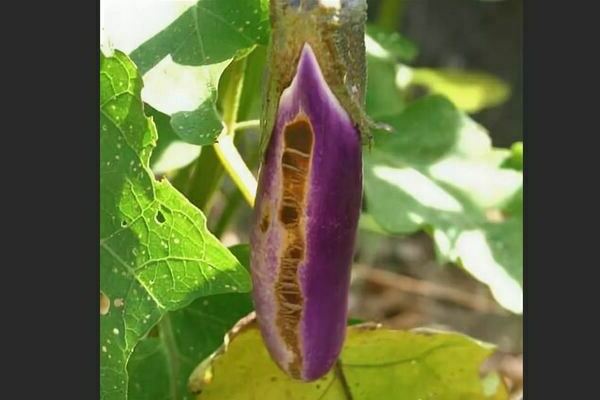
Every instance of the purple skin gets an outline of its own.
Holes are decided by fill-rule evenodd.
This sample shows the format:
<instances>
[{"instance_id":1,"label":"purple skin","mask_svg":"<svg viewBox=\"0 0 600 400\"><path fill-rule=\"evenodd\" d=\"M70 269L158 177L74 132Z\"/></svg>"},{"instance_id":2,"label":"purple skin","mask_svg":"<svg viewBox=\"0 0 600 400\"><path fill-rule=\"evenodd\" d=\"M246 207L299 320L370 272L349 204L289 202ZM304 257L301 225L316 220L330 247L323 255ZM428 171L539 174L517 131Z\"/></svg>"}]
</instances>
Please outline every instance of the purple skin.
<instances>
[{"instance_id":1,"label":"purple skin","mask_svg":"<svg viewBox=\"0 0 600 400\"><path fill-rule=\"evenodd\" d=\"M360 133L326 83L311 47L305 44L300 57L296 73L290 85L281 95L276 121L260 172L251 238L251 266L254 289L253 294L258 322L267 347L272 357L282 370L294 378L310 381L320 378L329 371L339 356L345 337L349 283L354 244L362 198L362 165Z\"/></svg>"}]
</instances>

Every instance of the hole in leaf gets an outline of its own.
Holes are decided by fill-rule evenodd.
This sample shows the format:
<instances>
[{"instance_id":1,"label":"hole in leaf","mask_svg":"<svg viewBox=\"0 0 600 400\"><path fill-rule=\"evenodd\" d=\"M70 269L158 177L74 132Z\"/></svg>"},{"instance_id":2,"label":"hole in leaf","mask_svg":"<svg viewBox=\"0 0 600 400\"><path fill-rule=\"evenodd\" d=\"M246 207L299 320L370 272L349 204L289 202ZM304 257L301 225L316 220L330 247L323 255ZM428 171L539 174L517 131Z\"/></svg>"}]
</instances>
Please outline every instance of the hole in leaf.
<instances>
[{"instance_id":1,"label":"hole in leaf","mask_svg":"<svg viewBox=\"0 0 600 400\"><path fill-rule=\"evenodd\" d=\"M163 213L159 210L157 213L155 218L158 223L161 224L165 222L166 220L166 219Z\"/></svg>"},{"instance_id":2,"label":"hole in leaf","mask_svg":"<svg viewBox=\"0 0 600 400\"><path fill-rule=\"evenodd\" d=\"M127 227L127 221L123 220L121 222L121 227L123 227L123 228Z\"/></svg>"},{"instance_id":3,"label":"hole in leaf","mask_svg":"<svg viewBox=\"0 0 600 400\"><path fill-rule=\"evenodd\" d=\"M110 306L110 300L108 296L106 295L101 291L100 294L100 315L105 315L109 312Z\"/></svg>"}]
</instances>

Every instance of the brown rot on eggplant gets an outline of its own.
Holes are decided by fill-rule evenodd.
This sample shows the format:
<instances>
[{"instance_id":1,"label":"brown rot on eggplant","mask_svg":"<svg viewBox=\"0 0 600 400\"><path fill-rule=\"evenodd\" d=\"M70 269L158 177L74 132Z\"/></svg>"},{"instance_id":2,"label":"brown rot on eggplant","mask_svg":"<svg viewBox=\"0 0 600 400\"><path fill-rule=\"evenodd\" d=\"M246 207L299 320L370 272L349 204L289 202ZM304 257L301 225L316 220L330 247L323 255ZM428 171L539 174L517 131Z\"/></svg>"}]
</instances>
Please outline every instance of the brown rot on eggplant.
<instances>
[{"instance_id":1,"label":"brown rot on eggplant","mask_svg":"<svg viewBox=\"0 0 600 400\"><path fill-rule=\"evenodd\" d=\"M329 371L339 356L345 336L352 256L362 197L362 143L367 134L368 121L363 112L365 77L364 25L366 17L365 0L271 0L272 37L269 58L269 72L262 119L264 149L254 212L254 221L251 234L253 294L257 318L265 343L274 361L291 377L308 381L317 379Z\"/></svg>"}]
</instances>

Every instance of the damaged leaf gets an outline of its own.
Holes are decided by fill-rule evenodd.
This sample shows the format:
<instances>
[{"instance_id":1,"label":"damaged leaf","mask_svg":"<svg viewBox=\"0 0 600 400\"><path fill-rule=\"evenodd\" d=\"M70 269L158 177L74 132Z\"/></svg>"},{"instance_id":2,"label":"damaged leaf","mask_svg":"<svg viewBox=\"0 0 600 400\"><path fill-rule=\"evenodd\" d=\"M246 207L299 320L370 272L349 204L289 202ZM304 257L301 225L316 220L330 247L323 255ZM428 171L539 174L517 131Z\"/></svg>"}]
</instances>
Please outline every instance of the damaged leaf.
<instances>
[{"instance_id":1,"label":"damaged leaf","mask_svg":"<svg viewBox=\"0 0 600 400\"><path fill-rule=\"evenodd\" d=\"M210 360L206 361L195 373L198 393L197 400L230 399L242 400L259 398L265 400L277 399L300 400L346 400L350 398L357 400L399 399L406 400L432 399L441 400L507 400L506 389L500 381L482 380L479 370L482 363L493 351L492 346L456 333L438 332L398 331L361 325L348 326L348 336L341 357L341 369L334 370L317 381L305 383L290 378L279 370L269 356L256 326L251 322L230 338L228 344ZM342 384L341 373L346 383Z\"/></svg>"},{"instance_id":2,"label":"damaged leaf","mask_svg":"<svg viewBox=\"0 0 600 400\"><path fill-rule=\"evenodd\" d=\"M128 376L127 363L136 344L166 312L182 308L201 296L232 292L245 292L250 290L249 275L232 254L207 230L205 217L166 181L156 181L149 167L149 159L156 142L156 130L153 121L145 116L141 97L142 81L129 57L116 50L113 56L108 57L101 53L100 62L100 290L113 304L100 319L100 360L101 400L127 399Z\"/></svg>"}]
</instances>

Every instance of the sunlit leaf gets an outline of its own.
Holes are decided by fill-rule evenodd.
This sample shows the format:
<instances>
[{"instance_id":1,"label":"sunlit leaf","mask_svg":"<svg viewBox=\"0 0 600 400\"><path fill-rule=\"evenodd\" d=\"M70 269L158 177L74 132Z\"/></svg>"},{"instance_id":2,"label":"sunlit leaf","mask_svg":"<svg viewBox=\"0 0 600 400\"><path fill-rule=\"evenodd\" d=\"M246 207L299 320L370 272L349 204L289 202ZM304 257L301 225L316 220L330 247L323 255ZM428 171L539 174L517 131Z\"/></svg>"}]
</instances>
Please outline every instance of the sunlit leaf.
<instances>
[{"instance_id":1,"label":"sunlit leaf","mask_svg":"<svg viewBox=\"0 0 600 400\"><path fill-rule=\"evenodd\" d=\"M205 217L166 181L155 181L149 167L149 159L157 138L155 126L144 113L141 97L142 81L133 64L123 52L115 51L112 57L100 56L100 290L111 306L100 315L101 399L125 399L128 384L127 363L135 345L167 311L180 309L201 296L232 292L246 292L251 288L248 274L232 254L207 230Z\"/></svg>"},{"instance_id":2,"label":"sunlit leaf","mask_svg":"<svg viewBox=\"0 0 600 400\"><path fill-rule=\"evenodd\" d=\"M238 0L203 0L193 1L136 0L121 2L108 1L102 6L103 18L101 23L104 45L128 52L144 78L143 100L157 110L170 116L172 128L183 141L196 145L213 144L223 127L221 117L216 105L220 77L233 58L247 55L257 45L269 42L268 0L247 0L241 8Z\"/></svg>"},{"instance_id":3,"label":"sunlit leaf","mask_svg":"<svg viewBox=\"0 0 600 400\"><path fill-rule=\"evenodd\" d=\"M403 110L405 102L401 92L396 82L399 66L396 62L403 61L411 61L416 55L416 46L398 33L388 33L373 25L368 25L365 40L368 74L366 96L366 109L370 117L377 120L384 116L397 114Z\"/></svg>"},{"instance_id":4,"label":"sunlit leaf","mask_svg":"<svg viewBox=\"0 0 600 400\"><path fill-rule=\"evenodd\" d=\"M165 314L158 326L156 337L149 337L140 341L132 354L128 368L130 376L129 391L129 398L133 400L156 399L189 399L193 397L188 389L188 379L195 366L217 349L221 344L225 335L240 318L252 311L252 301L249 293L230 293L198 299L185 308ZM238 245L229 249L248 270L249 266L249 249L247 245Z\"/></svg>"},{"instance_id":5,"label":"sunlit leaf","mask_svg":"<svg viewBox=\"0 0 600 400\"><path fill-rule=\"evenodd\" d=\"M484 383L479 374L480 365L492 353L492 347L459 334L436 332L399 331L355 325L348 327L347 339L341 355L340 369L332 371L317 381L306 383L288 378L271 360L264 346L258 329L252 324L231 335L224 349L195 372L192 378L199 393L197 400L229 399L300 400L326 399L331 400L346 400L350 398L358 400L403 399L409 400L428 399L448 400L507 399L506 390L500 381ZM346 388L342 385L341 374L345 377Z\"/></svg>"},{"instance_id":6,"label":"sunlit leaf","mask_svg":"<svg viewBox=\"0 0 600 400\"><path fill-rule=\"evenodd\" d=\"M510 155L506 160L503 165L503 166L507 168L511 168L522 171L523 169L523 156L524 158L523 149L523 142L516 142L511 146L511 150Z\"/></svg>"},{"instance_id":7,"label":"sunlit leaf","mask_svg":"<svg viewBox=\"0 0 600 400\"><path fill-rule=\"evenodd\" d=\"M430 96L411 103L402 113L381 119L395 128L396 133L376 135L374 150L365 153L365 185L367 209L379 227L391 233L408 234L423 229L432 235L440 261L457 262L478 279L487 284L501 305L514 312L521 313L522 306L522 213L514 212L522 201L522 172L500 167L510 152L493 150L488 136L482 128L456 109L448 100L438 96Z\"/></svg>"},{"instance_id":8,"label":"sunlit leaf","mask_svg":"<svg viewBox=\"0 0 600 400\"><path fill-rule=\"evenodd\" d=\"M148 116L152 117L158 134L158 139L154 150L151 155L150 161L150 165L153 172L158 175L164 174L184 167L193 162L199 155L201 150L200 146L190 144L183 141L180 138L174 131L171 125L169 116L156 110L145 103L145 111Z\"/></svg>"},{"instance_id":9,"label":"sunlit leaf","mask_svg":"<svg viewBox=\"0 0 600 400\"><path fill-rule=\"evenodd\" d=\"M415 58L418 52L415 44L397 32L389 32L385 31L376 25L368 24L366 31L366 46L367 54L382 59L396 62L400 61L409 62Z\"/></svg>"},{"instance_id":10,"label":"sunlit leaf","mask_svg":"<svg viewBox=\"0 0 600 400\"><path fill-rule=\"evenodd\" d=\"M510 94L510 89L508 85L498 78L487 73L452 69L413 68L412 73L412 77L411 84L426 86L432 93L441 94L448 98L460 109L472 114L483 109L496 106L507 100Z\"/></svg>"}]
</instances>

